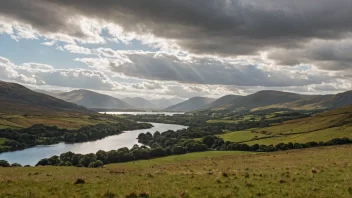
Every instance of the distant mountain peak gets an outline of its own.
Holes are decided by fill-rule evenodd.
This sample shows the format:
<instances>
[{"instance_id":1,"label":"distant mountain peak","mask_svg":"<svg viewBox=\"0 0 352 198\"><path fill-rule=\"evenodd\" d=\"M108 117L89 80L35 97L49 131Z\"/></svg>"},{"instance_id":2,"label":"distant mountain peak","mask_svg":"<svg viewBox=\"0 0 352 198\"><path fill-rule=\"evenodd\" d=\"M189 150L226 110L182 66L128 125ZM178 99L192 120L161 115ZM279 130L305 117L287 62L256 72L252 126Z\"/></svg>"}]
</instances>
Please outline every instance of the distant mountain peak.
<instances>
[{"instance_id":1,"label":"distant mountain peak","mask_svg":"<svg viewBox=\"0 0 352 198\"><path fill-rule=\"evenodd\" d=\"M107 95L88 90L84 89L77 89L79 90L75 90L68 92L57 94L55 96L66 101L72 102L86 107L88 108L101 109L135 109L137 108L117 98Z\"/></svg>"},{"instance_id":2,"label":"distant mountain peak","mask_svg":"<svg viewBox=\"0 0 352 198\"><path fill-rule=\"evenodd\" d=\"M185 101L169 107L164 110L169 111L193 111L203 109L205 109L207 105L215 100L216 99L204 97L194 97Z\"/></svg>"}]
</instances>

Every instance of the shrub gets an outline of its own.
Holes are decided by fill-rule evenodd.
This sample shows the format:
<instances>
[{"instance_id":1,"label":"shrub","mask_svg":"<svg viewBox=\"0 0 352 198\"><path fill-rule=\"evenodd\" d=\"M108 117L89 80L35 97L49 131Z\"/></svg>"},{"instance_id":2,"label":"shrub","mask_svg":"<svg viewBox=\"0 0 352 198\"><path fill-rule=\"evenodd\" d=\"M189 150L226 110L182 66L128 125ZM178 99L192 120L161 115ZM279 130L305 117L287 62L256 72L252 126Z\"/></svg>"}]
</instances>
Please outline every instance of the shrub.
<instances>
[{"instance_id":1,"label":"shrub","mask_svg":"<svg viewBox=\"0 0 352 198\"><path fill-rule=\"evenodd\" d=\"M22 165L17 163L13 163L12 165L11 163L11 167L22 167Z\"/></svg>"},{"instance_id":2,"label":"shrub","mask_svg":"<svg viewBox=\"0 0 352 198\"><path fill-rule=\"evenodd\" d=\"M94 162L91 162L88 167L91 168L95 168L102 167L104 165L102 161L98 160Z\"/></svg>"}]
</instances>

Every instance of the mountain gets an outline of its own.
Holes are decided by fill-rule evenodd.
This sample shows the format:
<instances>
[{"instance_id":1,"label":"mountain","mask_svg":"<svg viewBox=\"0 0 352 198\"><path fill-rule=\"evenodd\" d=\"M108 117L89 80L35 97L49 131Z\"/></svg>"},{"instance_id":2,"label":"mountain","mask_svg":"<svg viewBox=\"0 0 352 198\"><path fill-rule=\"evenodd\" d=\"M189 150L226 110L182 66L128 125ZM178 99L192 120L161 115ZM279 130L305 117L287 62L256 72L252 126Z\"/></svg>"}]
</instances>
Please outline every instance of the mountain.
<instances>
[{"instance_id":1,"label":"mountain","mask_svg":"<svg viewBox=\"0 0 352 198\"><path fill-rule=\"evenodd\" d=\"M164 110L167 111L192 111L196 110L203 109L210 103L214 101L215 99L203 97L194 97L185 101L169 107Z\"/></svg>"},{"instance_id":2,"label":"mountain","mask_svg":"<svg viewBox=\"0 0 352 198\"><path fill-rule=\"evenodd\" d=\"M224 96L207 105L205 108L209 109L213 109L221 107L226 107L228 105L234 100L243 96L235 95L227 95L225 96Z\"/></svg>"},{"instance_id":3,"label":"mountain","mask_svg":"<svg viewBox=\"0 0 352 198\"><path fill-rule=\"evenodd\" d=\"M33 91L46 94L46 95L50 95L55 97L56 94L66 93L64 91L56 90L51 90L47 91L49 90L34 89L33 90Z\"/></svg>"},{"instance_id":4,"label":"mountain","mask_svg":"<svg viewBox=\"0 0 352 198\"><path fill-rule=\"evenodd\" d=\"M154 99L148 100L160 109L164 109L171 106L179 103L184 102L184 100L177 98L173 98L165 99L167 98L164 98L160 99Z\"/></svg>"},{"instance_id":5,"label":"mountain","mask_svg":"<svg viewBox=\"0 0 352 198\"><path fill-rule=\"evenodd\" d=\"M238 97L233 100L227 105L226 104L226 108L234 110L237 109L249 109L277 104L291 102L314 97L315 96L297 94L295 93L284 92L278 91L267 90L263 91L260 91L246 96L240 97Z\"/></svg>"},{"instance_id":6,"label":"mountain","mask_svg":"<svg viewBox=\"0 0 352 198\"><path fill-rule=\"evenodd\" d=\"M87 107L87 108L106 109L133 109L137 108L119 99L115 98L111 96L102 94L87 90L74 90L74 91L56 94L55 95L56 97L66 101L70 102Z\"/></svg>"},{"instance_id":7,"label":"mountain","mask_svg":"<svg viewBox=\"0 0 352 198\"><path fill-rule=\"evenodd\" d=\"M334 95L327 95L315 96L296 101L285 103L272 105L268 106L260 107L254 110L258 110L274 108L283 108L299 110L304 110L325 109L334 109L352 104L352 91L346 91L348 92L341 93Z\"/></svg>"},{"instance_id":8,"label":"mountain","mask_svg":"<svg viewBox=\"0 0 352 198\"><path fill-rule=\"evenodd\" d=\"M128 97L123 99L121 99L125 102L139 109L159 109L158 106L157 106L149 101L143 98L139 97Z\"/></svg>"},{"instance_id":9,"label":"mountain","mask_svg":"<svg viewBox=\"0 0 352 198\"><path fill-rule=\"evenodd\" d=\"M23 114L47 114L45 113L52 114L63 112L70 113L93 113L83 107L82 107L56 98L45 94L36 92L29 89L19 84L0 81L0 113Z\"/></svg>"}]
</instances>

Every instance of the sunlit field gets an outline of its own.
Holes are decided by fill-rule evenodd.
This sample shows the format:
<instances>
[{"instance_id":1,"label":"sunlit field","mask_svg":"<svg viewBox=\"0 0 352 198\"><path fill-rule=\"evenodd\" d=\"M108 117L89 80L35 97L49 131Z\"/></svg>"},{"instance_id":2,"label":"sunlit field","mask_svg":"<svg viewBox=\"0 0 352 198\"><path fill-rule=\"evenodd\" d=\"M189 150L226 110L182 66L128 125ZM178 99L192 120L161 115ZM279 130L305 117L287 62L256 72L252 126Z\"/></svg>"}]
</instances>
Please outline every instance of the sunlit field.
<instances>
[{"instance_id":1,"label":"sunlit field","mask_svg":"<svg viewBox=\"0 0 352 198\"><path fill-rule=\"evenodd\" d=\"M178 156L174 156L145 161L141 161L118 164L110 164L103 168L48 167L0 168L0 197L347 197L352 197L352 146L335 146L333 147L324 147L300 150L294 150L270 153L216 152L195 153Z\"/></svg>"}]
</instances>

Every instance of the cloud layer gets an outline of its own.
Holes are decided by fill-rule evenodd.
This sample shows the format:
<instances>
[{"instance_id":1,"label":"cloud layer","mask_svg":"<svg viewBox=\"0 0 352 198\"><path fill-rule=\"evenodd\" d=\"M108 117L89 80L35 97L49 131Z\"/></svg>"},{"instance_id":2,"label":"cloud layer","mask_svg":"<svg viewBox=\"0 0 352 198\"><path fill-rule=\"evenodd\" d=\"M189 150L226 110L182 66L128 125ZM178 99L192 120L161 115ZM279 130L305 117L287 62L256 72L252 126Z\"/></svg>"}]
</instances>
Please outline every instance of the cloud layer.
<instances>
[{"instance_id":1,"label":"cloud layer","mask_svg":"<svg viewBox=\"0 0 352 198\"><path fill-rule=\"evenodd\" d=\"M264 51L269 51L273 49L285 49L279 55L289 56L291 51L303 48L317 51L321 49L313 49L315 44L306 44L314 39L319 39L329 42L321 45L326 45L337 40L351 38L352 22L352 4L350 0L318 0L299 0L295 1L285 0L249 1L235 0L138 0L133 1L125 0L95 0L91 1L79 0L13 0L11 1L1 1L0 6L0 13L8 17L30 24L35 28L45 33L60 33L83 39L93 37L99 37L99 31L85 31L79 17L86 17L116 24L122 27L124 32L142 35L150 34L158 37L167 39L174 42L183 49L196 54L208 54L224 56L254 55ZM340 66L341 61L336 61L332 50L323 52L329 64L313 61L322 59L314 53L305 54L307 61L316 63L318 67L333 69L343 69L351 65L350 61ZM298 63L302 61L283 60L274 52L270 57L282 64ZM351 50L349 45L347 50Z\"/></svg>"},{"instance_id":2,"label":"cloud layer","mask_svg":"<svg viewBox=\"0 0 352 198\"><path fill-rule=\"evenodd\" d=\"M172 94L182 97L205 94L212 95L212 89L220 94L235 93L246 93L262 89L276 89L303 92L345 90L350 88L352 73L352 2L348 0L266 0L262 1L254 0L112 0L12 0L0 2L0 34L9 34L14 40L26 39L39 40L45 38L44 45L77 55L82 53L85 58L80 57L75 59L88 65L90 69L56 69L48 64L26 63L15 65L5 58L0 57L0 78L31 84L45 84L55 86L104 90L121 90L138 91L147 93L156 89L158 94ZM103 45L110 42L128 45L136 41L141 42L141 50L113 50ZM113 79L115 75L134 81L126 84Z\"/></svg>"}]
</instances>

